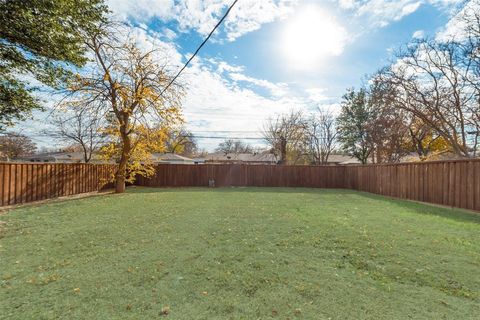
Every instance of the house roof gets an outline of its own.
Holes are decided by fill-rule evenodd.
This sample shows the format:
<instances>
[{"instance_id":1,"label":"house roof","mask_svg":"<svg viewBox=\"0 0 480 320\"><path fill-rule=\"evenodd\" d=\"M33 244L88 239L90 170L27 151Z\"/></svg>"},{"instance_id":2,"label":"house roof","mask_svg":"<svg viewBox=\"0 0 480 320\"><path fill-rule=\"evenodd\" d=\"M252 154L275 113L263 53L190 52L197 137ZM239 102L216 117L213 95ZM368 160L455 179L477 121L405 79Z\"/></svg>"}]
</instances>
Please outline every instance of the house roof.
<instances>
[{"instance_id":1,"label":"house roof","mask_svg":"<svg viewBox=\"0 0 480 320\"><path fill-rule=\"evenodd\" d=\"M152 155L152 159L153 161L166 162L193 162L194 160L190 158L182 156L177 154L169 153L153 153Z\"/></svg>"},{"instance_id":2,"label":"house roof","mask_svg":"<svg viewBox=\"0 0 480 320\"><path fill-rule=\"evenodd\" d=\"M344 164L359 164L360 162L359 160L353 157L347 155L343 155L333 154L331 155L330 155L327 162L329 163Z\"/></svg>"},{"instance_id":3,"label":"house roof","mask_svg":"<svg viewBox=\"0 0 480 320\"><path fill-rule=\"evenodd\" d=\"M270 163L276 163L277 161L274 155L268 152L260 152L258 153L211 153L204 157L204 160L210 162L230 162L234 161L243 162ZM48 153L43 153L19 157L19 160L30 161L72 162L83 162L83 152L46 152ZM155 162L192 163L201 160L199 159L193 159L173 153L152 153L152 160ZM329 156L328 163L345 164L357 164L360 162L357 159L346 155L338 155L334 154ZM92 161L100 160L98 154L92 154Z\"/></svg>"},{"instance_id":4,"label":"house roof","mask_svg":"<svg viewBox=\"0 0 480 320\"><path fill-rule=\"evenodd\" d=\"M32 160L43 161L69 162L83 162L84 158L83 152L46 152L48 153L43 153L25 156L19 157L19 160L34 161ZM169 153L156 153L152 154L152 161L175 162L193 162L193 160L189 158L175 154ZM99 154L92 154L92 160L99 160Z\"/></svg>"},{"instance_id":5,"label":"house roof","mask_svg":"<svg viewBox=\"0 0 480 320\"><path fill-rule=\"evenodd\" d=\"M226 162L230 161L253 162L270 162L268 163L276 162L276 159L274 155L267 152L261 152L259 153L216 153L208 154L205 158L206 161L221 161Z\"/></svg>"},{"instance_id":6,"label":"house roof","mask_svg":"<svg viewBox=\"0 0 480 320\"><path fill-rule=\"evenodd\" d=\"M400 162L418 162L439 161L443 161L456 160L463 159L463 158L452 152L447 150L448 151L433 152L429 155L427 159L422 159L419 157L417 153L413 152L405 156L400 159Z\"/></svg>"},{"instance_id":7,"label":"house roof","mask_svg":"<svg viewBox=\"0 0 480 320\"><path fill-rule=\"evenodd\" d=\"M24 156L19 157L20 160L38 160L42 161L46 160L50 161L69 162L81 162L84 160L84 156L83 152L49 152L45 153L42 153ZM94 155L92 155L92 158L99 158Z\"/></svg>"}]
</instances>

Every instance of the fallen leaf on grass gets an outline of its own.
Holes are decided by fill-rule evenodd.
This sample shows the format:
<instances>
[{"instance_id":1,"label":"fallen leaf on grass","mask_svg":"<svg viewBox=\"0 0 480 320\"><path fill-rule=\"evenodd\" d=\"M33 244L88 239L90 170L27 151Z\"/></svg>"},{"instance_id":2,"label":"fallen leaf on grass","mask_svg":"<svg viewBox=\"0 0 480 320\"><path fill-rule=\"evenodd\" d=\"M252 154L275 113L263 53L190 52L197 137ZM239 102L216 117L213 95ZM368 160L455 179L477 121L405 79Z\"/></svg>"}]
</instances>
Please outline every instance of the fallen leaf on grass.
<instances>
[{"instance_id":1,"label":"fallen leaf on grass","mask_svg":"<svg viewBox=\"0 0 480 320\"><path fill-rule=\"evenodd\" d=\"M170 312L170 308L167 306L166 306L161 309L161 313L160 314L164 316L167 316Z\"/></svg>"}]
</instances>

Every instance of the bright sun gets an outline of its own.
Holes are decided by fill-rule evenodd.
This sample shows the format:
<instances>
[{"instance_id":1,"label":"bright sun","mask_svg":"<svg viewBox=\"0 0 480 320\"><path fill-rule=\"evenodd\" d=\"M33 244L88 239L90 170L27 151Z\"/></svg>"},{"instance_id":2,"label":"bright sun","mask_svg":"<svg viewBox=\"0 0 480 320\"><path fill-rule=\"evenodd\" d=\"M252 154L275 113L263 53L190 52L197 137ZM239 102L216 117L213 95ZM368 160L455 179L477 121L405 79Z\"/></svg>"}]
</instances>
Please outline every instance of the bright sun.
<instances>
[{"instance_id":1,"label":"bright sun","mask_svg":"<svg viewBox=\"0 0 480 320\"><path fill-rule=\"evenodd\" d=\"M292 68L297 69L314 69L321 65L327 57L342 54L347 38L347 34L345 29L335 21L334 17L330 15L318 7L314 6L309 6L302 9L288 21L283 34L282 49Z\"/></svg>"}]
</instances>

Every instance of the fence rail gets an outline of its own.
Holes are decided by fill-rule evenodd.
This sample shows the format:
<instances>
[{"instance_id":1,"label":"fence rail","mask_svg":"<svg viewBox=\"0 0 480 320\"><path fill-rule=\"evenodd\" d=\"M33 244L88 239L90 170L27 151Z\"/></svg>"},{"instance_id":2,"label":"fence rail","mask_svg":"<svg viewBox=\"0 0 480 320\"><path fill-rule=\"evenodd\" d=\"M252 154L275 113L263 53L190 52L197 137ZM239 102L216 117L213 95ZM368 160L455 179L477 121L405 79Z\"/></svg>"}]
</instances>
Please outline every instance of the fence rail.
<instances>
[{"instance_id":1,"label":"fence rail","mask_svg":"<svg viewBox=\"0 0 480 320\"><path fill-rule=\"evenodd\" d=\"M480 159L454 161L356 166L286 166L227 164L220 165L208 164L194 165L172 164L162 164L157 166L155 175L149 178L139 177L135 183L140 186L163 187L208 186L210 180L214 180L217 187L234 186L337 188L346 188L400 198L427 202L480 211ZM0 163L0 205L4 206L100 190L114 169L114 165L82 164L26 164Z\"/></svg>"}]
</instances>

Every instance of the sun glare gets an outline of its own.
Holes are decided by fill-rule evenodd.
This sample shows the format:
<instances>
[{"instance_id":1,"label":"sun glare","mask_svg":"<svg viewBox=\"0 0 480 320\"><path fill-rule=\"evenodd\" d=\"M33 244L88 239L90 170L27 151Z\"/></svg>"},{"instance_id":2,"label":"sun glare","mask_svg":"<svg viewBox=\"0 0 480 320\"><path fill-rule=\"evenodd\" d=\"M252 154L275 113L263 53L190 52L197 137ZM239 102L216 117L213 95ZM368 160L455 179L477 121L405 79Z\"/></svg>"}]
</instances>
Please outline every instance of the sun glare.
<instances>
[{"instance_id":1,"label":"sun glare","mask_svg":"<svg viewBox=\"0 0 480 320\"><path fill-rule=\"evenodd\" d=\"M330 15L319 7L314 6L310 6L302 9L288 21L285 29L283 33L282 45L282 49L292 68L297 69L314 69L320 66L325 59L331 56L336 56L342 53L347 39L346 30L335 21L334 17Z\"/></svg>"}]
</instances>

